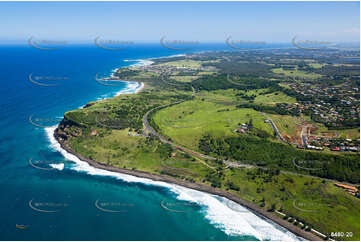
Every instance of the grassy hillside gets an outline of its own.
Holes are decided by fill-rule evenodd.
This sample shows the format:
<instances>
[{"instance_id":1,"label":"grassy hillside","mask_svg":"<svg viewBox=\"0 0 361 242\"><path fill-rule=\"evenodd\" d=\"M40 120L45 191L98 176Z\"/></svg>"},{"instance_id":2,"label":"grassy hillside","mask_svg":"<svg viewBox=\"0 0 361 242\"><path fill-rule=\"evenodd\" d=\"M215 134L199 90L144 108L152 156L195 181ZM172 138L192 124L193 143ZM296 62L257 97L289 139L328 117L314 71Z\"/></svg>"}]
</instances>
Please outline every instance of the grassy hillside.
<instances>
[{"instance_id":1,"label":"grassy hillside","mask_svg":"<svg viewBox=\"0 0 361 242\"><path fill-rule=\"evenodd\" d=\"M358 199L341 189L334 186L334 182L323 178L335 179L355 183L359 182L359 153L337 153L303 150L297 149L295 145L280 141L267 119L272 119L283 137L300 138L300 132L305 124L314 126L313 135L336 132L339 137L359 139L358 129L329 130L322 124L314 122L306 115L282 110L295 103L296 99L281 86L291 88L286 84L281 84L280 76L315 79L322 75L306 70L274 68L280 62L286 63L295 61L295 57L287 59L264 59L258 63L254 63L254 57L245 53L237 56L237 53L223 54L221 59L218 54L208 53L194 58L184 57L175 57L156 59L150 69L133 67L118 70L116 74L120 79L140 80L145 81L147 89L136 95L124 95L92 103L85 108L68 112L64 116L73 123L63 131L67 134L69 145L79 154L102 163L122 168L143 171L207 185L231 192L238 196L272 212L278 210L296 219L328 235L332 232L353 232L353 237L339 239L359 240L360 203ZM149 110L154 110L148 118L149 123L157 132L176 145L186 147L194 151L188 153L162 141L158 136L147 134L143 121L145 115ZM323 65L314 61L308 67L323 71ZM218 159L207 159L196 156L195 151ZM232 161L244 167L232 167L228 161Z\"/></svg>"}]
</instances>

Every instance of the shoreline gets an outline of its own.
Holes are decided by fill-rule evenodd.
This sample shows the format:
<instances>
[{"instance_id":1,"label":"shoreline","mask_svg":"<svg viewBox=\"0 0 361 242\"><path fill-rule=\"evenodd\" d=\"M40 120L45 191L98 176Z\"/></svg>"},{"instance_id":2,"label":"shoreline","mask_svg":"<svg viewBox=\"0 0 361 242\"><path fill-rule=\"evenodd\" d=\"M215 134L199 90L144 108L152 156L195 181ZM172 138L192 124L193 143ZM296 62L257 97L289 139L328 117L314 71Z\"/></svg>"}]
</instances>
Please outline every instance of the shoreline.
<instances>
[{"instance_id":1,"label":"shoreline","mask_svg":"<svg viewBox=\"0 0 361 242\"><path fill-rule=\"evenodd\" d=\"M207 185L189 182L175 178L142 171L128 169L107 165L85 157L75 152L66 142L67 138L65 134L62 131L63 126L68 124L64 118L54 131L53 136L62 149L78 158L78 159L87 163L92 167L112 172L134 176L140 178L146 178L155 181L165 182L165 183L178 185L186 188L193 189L198 191L220 196L228 199L244 207L257 216L267 221L267 219L284 228L295 235L307 240L318 241L323 239L310 232L305 231L283 219L274 213L265 210L252 203L241 198L229 192L218 189ZM114 96L118 96L122 94L137 94L143 90L146 85L142 82L137 82L141 84L131 93L118 93ZM144 62L140 61L143 64L147 63L152 64L146 60Z\"/></svg>"},{"instance_id":2,"label":"shoreline","mask_svg":"<svg viewBox=\"0 0 361 242\"><path fill-rule=\"evenodd\" d=\"M145 87L145 86L144 82L140 82L140 87L139 87L135 90L134 94L137 94L142 91Z\"/></svg>"},{"instance_id":3,"label":"shoreline","mask_svg":"<svg viewBox=\"0 0 361 242\"><path fill-rule=\"evenodd\" d=\"M54 130L53 136L58 143L62 149L78 158L78 159L87 163L91 166L95 168L112 172L134 176L140 178L146 178L155 181L165 182L165 183L178 185L186 188L193 189L198 191L220 196L228 199L244 207L249 210L257 216L265 220L269 220L286 229L290 232L304 239L312 241L319 241L323 239L312 233L303 230L289 222L283 219L274 213L265 210L252 203L241 198L229 192L214 188L210 186L202 184L194 183L166 176L145 172L143 171L133 170L107 165L85 157L80 154L76 153L71 147L69 147L65 139L62 138L63 134L61 134L60 127L62 123L60 123L58 127Z\"/></svg>"}]
</instances>

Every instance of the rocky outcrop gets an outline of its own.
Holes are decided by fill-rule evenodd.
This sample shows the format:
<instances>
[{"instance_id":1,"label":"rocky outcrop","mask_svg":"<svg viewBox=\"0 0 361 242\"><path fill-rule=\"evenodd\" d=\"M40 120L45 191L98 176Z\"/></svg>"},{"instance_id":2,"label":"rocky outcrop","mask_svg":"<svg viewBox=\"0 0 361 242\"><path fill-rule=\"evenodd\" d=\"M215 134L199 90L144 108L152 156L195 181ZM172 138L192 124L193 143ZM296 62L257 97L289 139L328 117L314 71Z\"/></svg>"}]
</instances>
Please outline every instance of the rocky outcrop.
<instances>
[{"instance_id":1,"label":"rocky outcrop","mask_svg":"<svg viewBox=\"0 0 361 242\"><path fill-rule=\"evenodd\" d=\"M69 128L74 127L79 127L80 129L80 125L77 123L65 117L63 119L55 130L54 135L54 136L60 143L68 141L69 137L73 136L73 137L82 135L80 134L73 131L72 133Z\"/></svg>"},{"instance_id":2,"label":"rocky outcrop","mask_svg":"<svg viewBox=\"0 0 361 242\"><path fill-rule=\"evenodd\" d=\"M83 108L87 108L94 105L96 103L94 102L89 102L91 103L87 103L87 104L83 106Z\"/></svg>"}]
</instances>

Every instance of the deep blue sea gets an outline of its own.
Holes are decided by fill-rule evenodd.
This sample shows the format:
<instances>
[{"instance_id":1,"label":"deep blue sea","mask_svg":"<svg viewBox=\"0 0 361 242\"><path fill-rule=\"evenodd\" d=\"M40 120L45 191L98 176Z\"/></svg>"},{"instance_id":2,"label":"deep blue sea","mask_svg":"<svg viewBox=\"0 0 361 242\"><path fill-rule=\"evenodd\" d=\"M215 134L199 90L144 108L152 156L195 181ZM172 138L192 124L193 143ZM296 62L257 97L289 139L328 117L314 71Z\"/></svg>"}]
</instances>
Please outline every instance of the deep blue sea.
<instances>
[{"instance_id":1,"label":"deep blue sea","mask_svg":"<svg viewBox=\"0 0 361 242\"><path fill-rule=\"evenodd\" d=\"M0 45L0 165L0 219L0 240L266 240L297 239L295 236L276 225L223 198L177 186L94 169L60 149L52 136L53 127L44 128L32 125L29 120L48 122L46 126L55 126L66 111L78 108L93 100L110 97L120 92L129 93L139 87L139 83L127 83L117 87L101 85L95 81L95 74L108 75L116 68L136 63L123 60L143 59L181 54L181 52L165 48L158 44L144 44L131 47L125 50L113 51L102 49L92 45L71 45L55 50L42 50L26 45ZM228 50L223 44L210 44L197 47L194 51L219 50ZM53 86L37 85L29 80L29 76L34 80L43 83L57 83Z\"/></svg>"}]
</instances>

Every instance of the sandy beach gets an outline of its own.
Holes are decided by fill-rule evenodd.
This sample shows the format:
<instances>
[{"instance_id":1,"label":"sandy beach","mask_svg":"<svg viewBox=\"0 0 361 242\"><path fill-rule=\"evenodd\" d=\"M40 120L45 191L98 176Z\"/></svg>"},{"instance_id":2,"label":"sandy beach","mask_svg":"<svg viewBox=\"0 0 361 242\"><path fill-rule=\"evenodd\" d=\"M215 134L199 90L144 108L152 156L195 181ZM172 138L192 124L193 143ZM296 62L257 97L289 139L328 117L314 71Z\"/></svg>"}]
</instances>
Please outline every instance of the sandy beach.
<instances>
[{"instance_id":1,"label":"sandy beach","mask_svg":"<svg viewBox=\"0 0 361 242\"><path fill-rule=\"evenodd\" d=\"M138 88L136 90L134 94L136 94L142 91L145 86L146 85L142 82L140 82L141 84L142 85Z\"/></svg>"}]
</instances>

